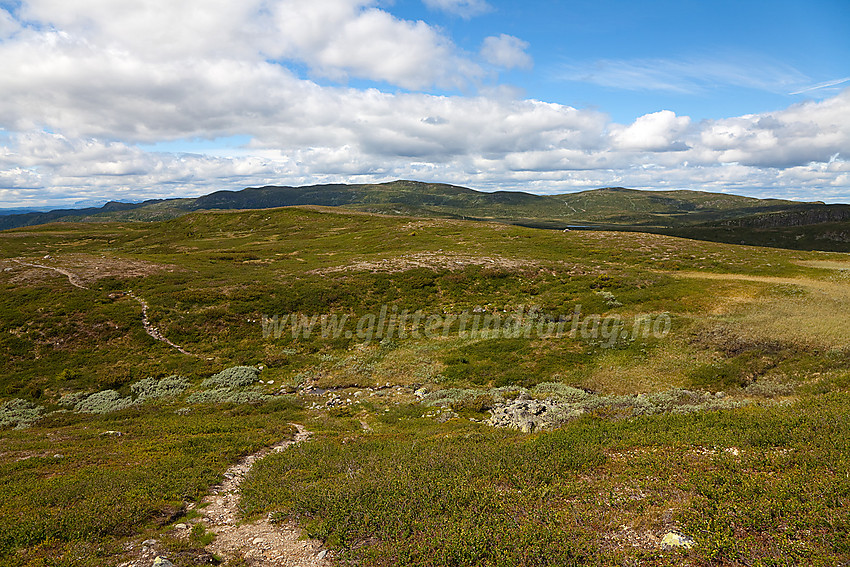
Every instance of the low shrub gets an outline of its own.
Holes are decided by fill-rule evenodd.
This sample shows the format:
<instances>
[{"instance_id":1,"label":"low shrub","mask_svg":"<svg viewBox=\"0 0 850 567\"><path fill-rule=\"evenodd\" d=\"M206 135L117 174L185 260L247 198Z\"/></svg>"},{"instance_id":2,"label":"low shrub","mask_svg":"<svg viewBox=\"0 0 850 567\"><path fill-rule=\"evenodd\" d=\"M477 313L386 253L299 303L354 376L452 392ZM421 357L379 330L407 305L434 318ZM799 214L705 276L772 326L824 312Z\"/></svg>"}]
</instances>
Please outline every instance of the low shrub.
<instances>
[{"instance_id":1,"label":"low shrub","mask_svg":"<svg viewBox=\"0 0 850 567\"><path fill-rule=\"evenodd\" d=\"M13 399L4 403L0 408L0 427L7 427L11 426L17 429L22 429L30 426L42 416L44 408L22 399Z\"/></svg>"},{"instance_id":2,"label":"low shrub","mask_svg":"<svg viewBox=\"0 0 850 567\"><path fill-rule=\"evenodd\" d=\"M65 394L59 399L57 403L61 406L73 408L85 398L89 394L85 392L74 392Z\"/></svg>"},{"instance_id":3,"label":"low shrub","mask_svg":"<svg viewBox=\"0 0 850 567\"><path fill-rule=\"evenodd\" d=\"M254 367L242 366L235 366L226 369L212 376L201 383L201 388L240 388L248 386L257 382L259 378L259 369Z\"/></svg>"},{"instance_id":4,"label":"low shrub","mask_svg":"<svg viewBox=\"0 0 850 567\"><path fill-rule=\"evenodd\" d=\"M83 399L74 406L74 411L81 413L93 413L102 414L121 410L132 406L136 402L130 397L122 398L118 392L114 390L105 390L89 395Z\"/></svg>"},{"instance_id":5,"label":"low shrub","mask_svg":"<svg viewBox=\"0 0 850 567\"><path fill-rule=\"evenodd\" d=\"M239 391L235 391L229 388L216 388L218 389L205 390L193 393L187 397L186 402L192 404L211 403L209 404L226 403L238 404L259 402L271 399L272 396L267 395L258 390Z\"/></svg>"},{"instance_id":6,"label":"low shrub","mask_svg":"<svg viewBox=\"0 0 850 567\"><path fill-rule=\"evenodd\" d=\"M152 378L146 378L131 385L131 390L136 397L136 401L139 402L150 399L169 397L176 397L183 393L190 385L189 381L183 376L173 375L159 380Z\"/></svg>"},{"instance_id":7,"label":"low shrub","mask_svg":"<svg viewBox=\"0 0 850 567\"><path fill-rule=\"evenodd\" d=\"M765 379L761 379L754 382L745 388L746 393L751 395L770 398L774 397L792 395L796 389L794 385L786 382L782 382L778 380Z\"/></svg>"},{"instance_id":8,"label":"low shrub","mask_svg":"<svg viewBox=\"0 0 850 567\"><path fill-rule=\"evenodd\" d=\"M557 382L547 382L536 385L531 391L535 395L553 395L564 401L578 402L584 400L590 396L590 394L580 389Z\"/></svg>"},{"instance_id":9,"label":"low shrub","mask_svg":"<svg viewBox=\"0 0 850 567\"><path fill-rule=\"evenodd\" d=\"M594 293L602 297L608 307L611 308L621 307L623 304L615 297L613 293L608 291L602 290L600 291L595 291Z\"/></svg>"}]
</instances>

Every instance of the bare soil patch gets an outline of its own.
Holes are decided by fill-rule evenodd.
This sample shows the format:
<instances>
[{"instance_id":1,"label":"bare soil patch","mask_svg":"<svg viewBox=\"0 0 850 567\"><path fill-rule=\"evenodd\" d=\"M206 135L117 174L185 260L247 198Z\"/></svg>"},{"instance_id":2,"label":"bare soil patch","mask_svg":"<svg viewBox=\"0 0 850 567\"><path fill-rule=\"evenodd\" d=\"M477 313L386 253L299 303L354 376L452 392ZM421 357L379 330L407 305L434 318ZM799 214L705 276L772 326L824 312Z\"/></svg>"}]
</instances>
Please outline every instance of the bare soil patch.
<instances>
[{"instance_id":1,"label":"bare soil patch","mask_svg":"<svg viewBox=\"0 0 850 567\"><path fill-rule=\"evenodd\" d=\"M72 285L82 288L87 288L97 280L108 277L126 278L143 277L161 271L173 272L180 270L178 266L124 258L81 254L63 254L55 256L50 255L40 258L11 258L0 261L0 269L11 268L12 282L18 284L36 283L45 279L45 271L54 271L67 277Z\"/></svg>"},{"instance_id":2,"label":"bare soil patch","mask_svg":"<svg viewBox=\"0 0 850 567\"><path fill-rule=\"evenodd\" d=\"M371 261L364 260L345 265L316 270L311 273L325 274L352 271L363 271L387 273L397 273L416 268L426 268L436 270L461 270L469 266L480 266L513 270L527 269L538 264L529 260L514 259L495 255L480 256L476 255L430 252L421 252Z\"/></svg>"}]
</instances>

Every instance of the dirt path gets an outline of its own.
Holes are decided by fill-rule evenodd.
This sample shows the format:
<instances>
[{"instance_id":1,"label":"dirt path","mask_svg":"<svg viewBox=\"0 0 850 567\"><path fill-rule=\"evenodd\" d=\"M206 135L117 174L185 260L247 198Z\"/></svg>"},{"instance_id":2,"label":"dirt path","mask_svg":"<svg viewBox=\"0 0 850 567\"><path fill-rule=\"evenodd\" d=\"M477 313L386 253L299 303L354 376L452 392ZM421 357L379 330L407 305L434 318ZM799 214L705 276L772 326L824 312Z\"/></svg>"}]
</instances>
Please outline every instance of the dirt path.
<instances>
[{"instance_id":1,"label":"dirt path","mask_svg":"<svg viewBox=\"0 0 850 567\"><path fill-rule=\"evenodd\" d=\"M10 259L13 261L21 265L55 271L67 277L72 286L82 289L90 289L83 285L77 275L71 272L61 268L53 267L44 265L25 262L15 259Z\"/></svg>"},{"instance_id":2,"label":"dirt path","mask_svg":"<svg viewBox=\"0 0 850 567\"><path fill-rule=\"evenodd\" d=\"M151 324L147 315L148 305L143 299L133 294L133 291L127 291L128 295L138 302L142 307L142 321L144 329L148 335L157 340L165 343L182 353L191 356L199 356L185 350L165 337L159 330L159 329ZM88 290L89 288L82 284L79 276L72 272L61 268L26 262L16 259L10 259L21 265L31 267L51 270L61 274L67 277L71 285L78 288Z\"/></svg>"},{"instance_id":3,"label":"dirt path","mask_svg":"<svg viewBox=\"0 0 850 567\"><path fill-rule=\"evenodd\" d=\"M142 320L143 326L147 334L153 338L167 344L182 353L191 356L200 356L189 352L168 339L160 332L158 328L151 324L147 316L148 305L142 298L135 295L131 290L126 293L142 306Z\"/></svg>"},{"instance_id":4,"label":"dirt path","mask_svg":"<svg viewBox=\"0 0 850 567\"><path fill-rule=\"evenodd\" d=\"M211 494L203 502L209 504L202 509L203 519L209 529L217 534L215 541L207 547L208 551L224 557L242 557L252 567L317 567L330 565L327 550L323 550L319 541L300 539L300 531L293 523L273 524L266 519L244 524L237 524L240 517L239 509L240 485L255 462L273 452L281 452L292 445L306 441L311 434L300 424L293 424L299 431L293 440L283 442L249 456L227 470L222 483L211 490Z\"/></svg>"}]
</instances>

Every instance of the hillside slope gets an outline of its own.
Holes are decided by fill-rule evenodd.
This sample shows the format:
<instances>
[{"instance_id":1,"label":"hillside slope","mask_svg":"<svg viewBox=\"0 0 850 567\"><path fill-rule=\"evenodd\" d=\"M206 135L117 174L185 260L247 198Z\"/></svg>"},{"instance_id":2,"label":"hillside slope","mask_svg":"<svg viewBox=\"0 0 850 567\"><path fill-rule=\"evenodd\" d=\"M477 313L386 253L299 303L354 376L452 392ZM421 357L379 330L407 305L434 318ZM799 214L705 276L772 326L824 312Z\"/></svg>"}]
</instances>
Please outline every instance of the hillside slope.
<instances>
[{"instance_id":1,"label":"hillside slope","mask_svg":"<svg viewBox=\"0 0 850 567\"><path fill-rule=\"evenodd\" d=\"M163 221L197 210L263 209L305 205L329 206L392 215L489 220L542 228L561 229L573 227L649 231L701 239L797 248L845 251L850 250L845 234L850 230L850 225L820 227L826 223L849 223L850 206L810 202L806 203L686 190L666 191L644 191L617 187L554 195L540 195L510 191L482 192L454 185L401 180L380 184L332 184L297 187L283 186L252 187L237 191L218 191L198 198L154 200L136 204L108 203L100 208L38 212L0 217L0 230L58 221ZM802 228L805 234L786 234L789 227Z\"/></svg>"}]
</instances>

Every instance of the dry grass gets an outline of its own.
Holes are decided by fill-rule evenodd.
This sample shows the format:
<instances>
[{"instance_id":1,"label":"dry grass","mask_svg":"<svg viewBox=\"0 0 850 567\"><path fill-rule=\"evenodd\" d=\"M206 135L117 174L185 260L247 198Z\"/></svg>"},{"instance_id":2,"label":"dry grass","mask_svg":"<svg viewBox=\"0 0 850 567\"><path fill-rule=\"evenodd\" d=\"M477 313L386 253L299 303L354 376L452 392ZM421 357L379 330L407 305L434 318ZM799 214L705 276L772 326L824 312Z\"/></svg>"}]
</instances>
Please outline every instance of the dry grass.
<instances>
[{"instance_id":1,"label":"dry grass","mask_svg":"<svg viewBox=\"0 0 850 567\"><path fill-rule=\"evenodd\" d=\"M671 341L661 345L645 357L634 357L632 351L609 351L601 356L596 366L582 382L582 386L604 394L624 395L665 391L674 388L686 387L688 383L688 373L700 365L710 362L708 353L695 352L678 341Z\"/></svg>"},{"instance_id":2,"label":"dry grass","mask_svg":"<svg viewBox=\"0 0 850 567\"><path fill-rule=\"evenodd\" d=\"M744 333L752 336L799 342L829 348L843 347L850 344L850 328L847 324L847 314L850 310L850 286L843 282L820 280L808 278L790 278L729 274L683 273L678 276L730 282L745 282L753 284L737 291L734 295L720 293L723 287L713 288L720 308L713 313L736 322Z\"/></svg>"},{"instance_id":3,"label":"dry grass","mask_svg":"<svg viewBox=\"0 0 850 567\"><path fill-rule=\"evenodd\" d=\"M815 260L801 261L795 261L794 263L801 266L821 269L834 270L850 270L850 260L846 261Z\"/></svg>"}]
</instances>

